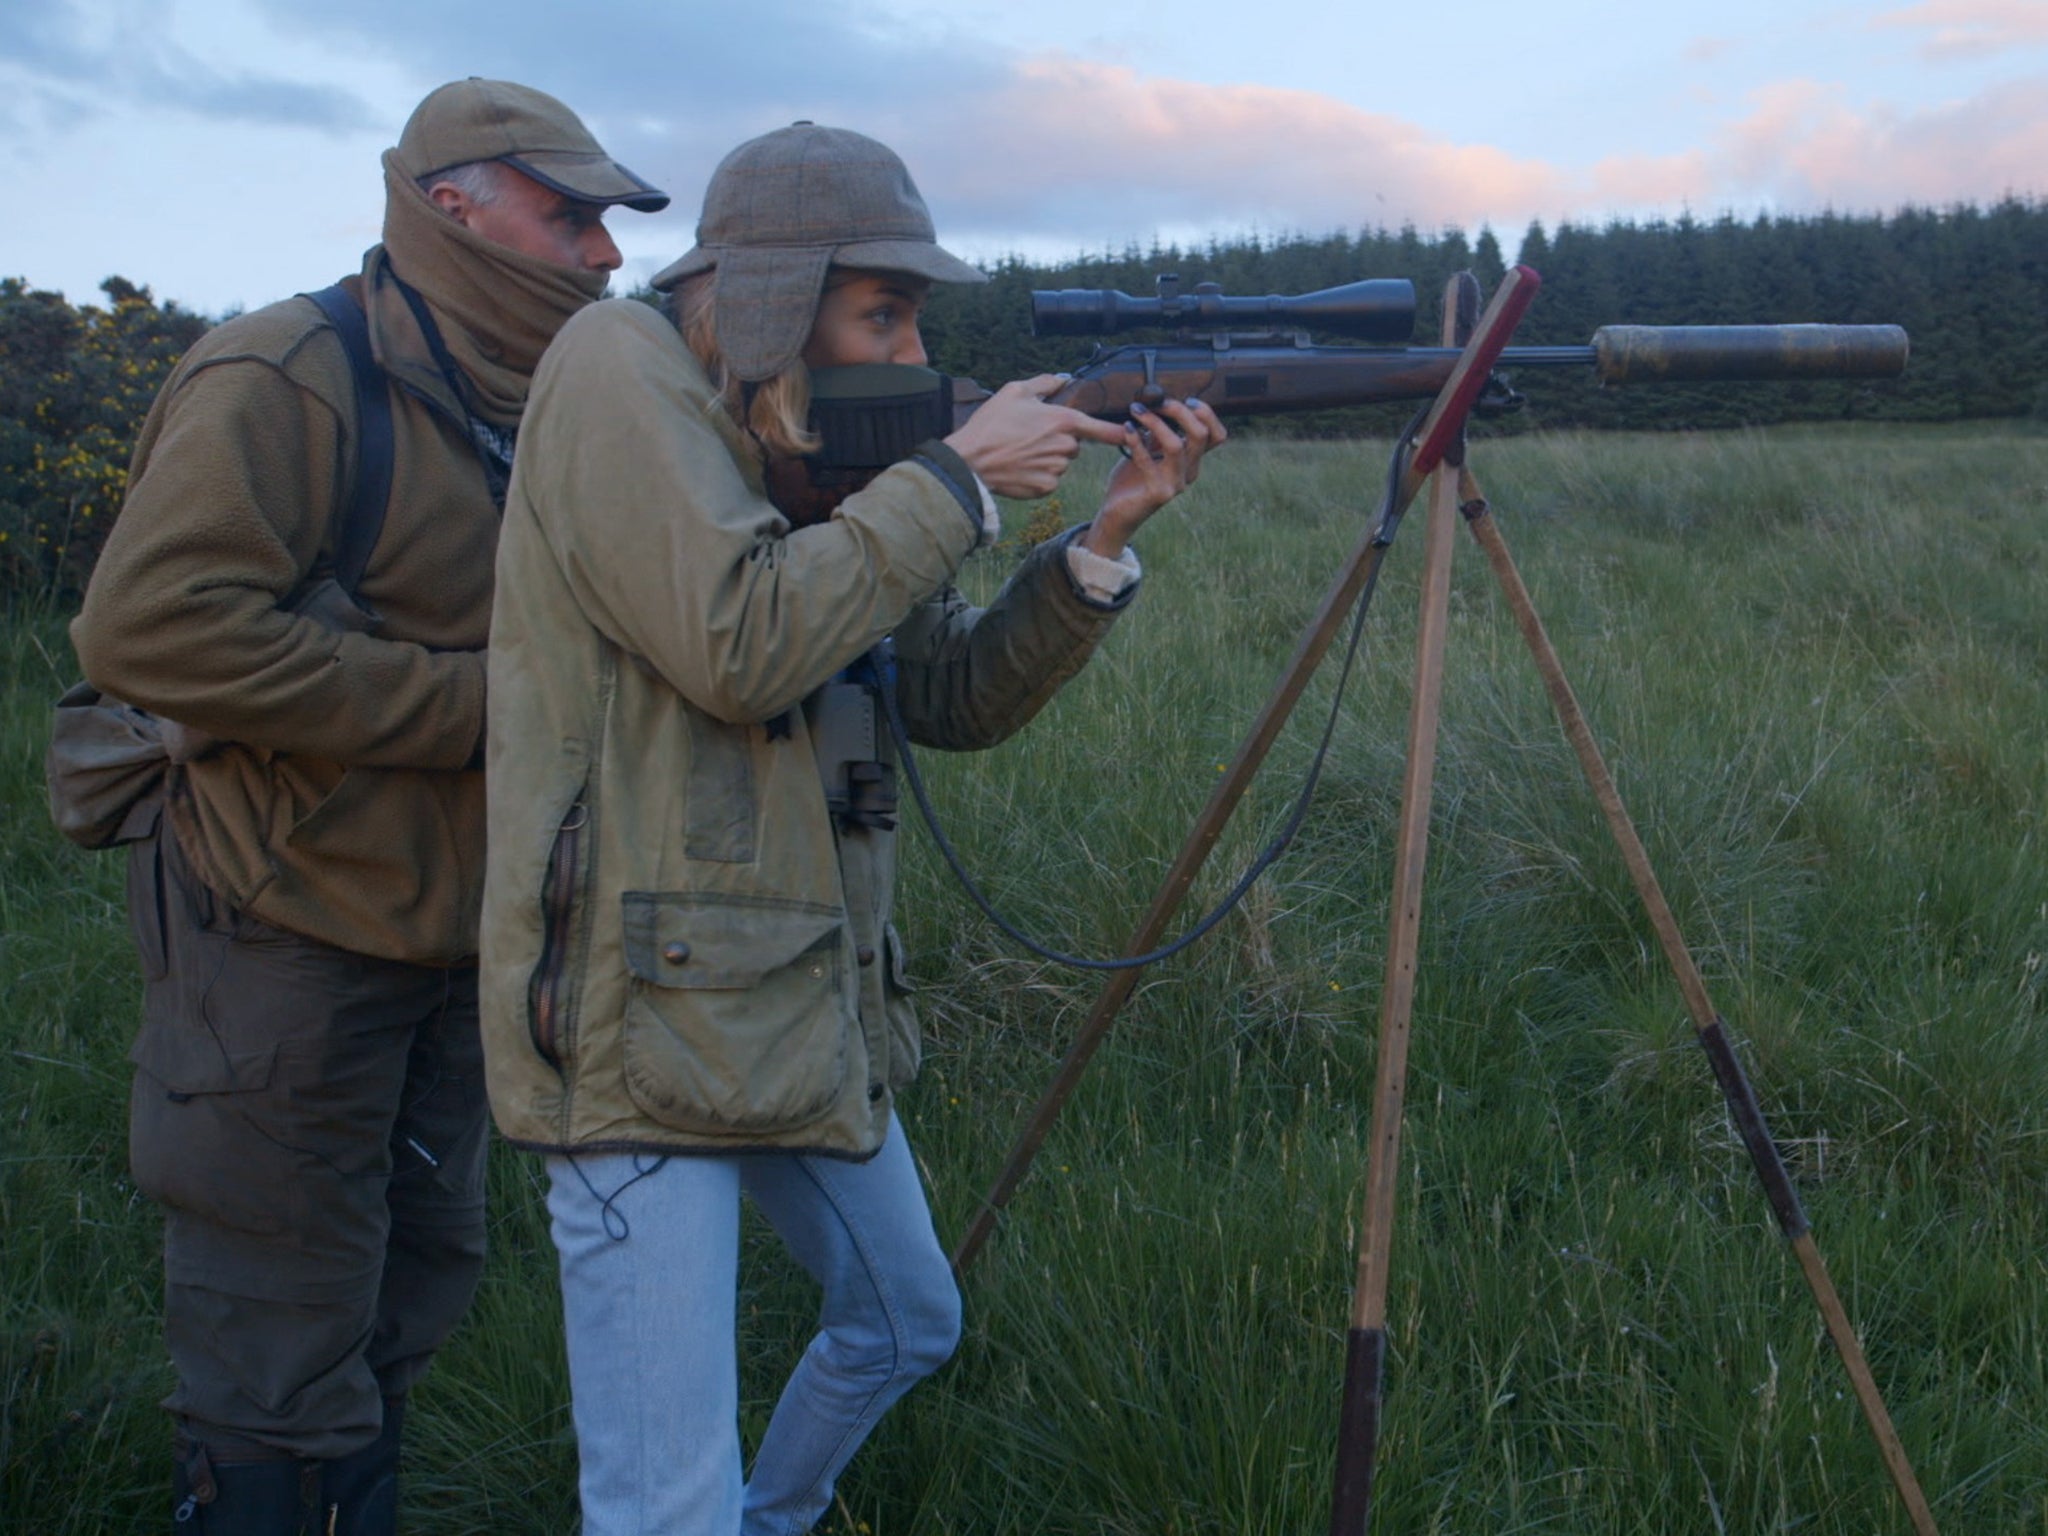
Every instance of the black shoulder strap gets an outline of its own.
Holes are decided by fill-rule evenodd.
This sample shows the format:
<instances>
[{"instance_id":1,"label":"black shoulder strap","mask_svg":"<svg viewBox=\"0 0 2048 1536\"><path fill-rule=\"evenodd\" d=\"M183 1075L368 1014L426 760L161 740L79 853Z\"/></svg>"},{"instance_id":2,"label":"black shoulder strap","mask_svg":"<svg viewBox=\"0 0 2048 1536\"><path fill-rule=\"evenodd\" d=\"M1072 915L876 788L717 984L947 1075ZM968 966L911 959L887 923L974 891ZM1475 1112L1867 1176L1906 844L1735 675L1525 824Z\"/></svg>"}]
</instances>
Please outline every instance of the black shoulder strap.
<instances>
[{"instance_id":1,"label":"black shoulder strap","mask_svg":"<svg viewBox=\"0 0 2048 1536\"><path fill-rule=\"evenodd\" d=\"M347 353L353 379L358 424L354 492L334 540L333 578L352 598L382 531L393 477L395 442L388 384L373 355L365 312L355 294L342 282L306 295L320 308L333 325Z\"/></svg>"}]
</instances>

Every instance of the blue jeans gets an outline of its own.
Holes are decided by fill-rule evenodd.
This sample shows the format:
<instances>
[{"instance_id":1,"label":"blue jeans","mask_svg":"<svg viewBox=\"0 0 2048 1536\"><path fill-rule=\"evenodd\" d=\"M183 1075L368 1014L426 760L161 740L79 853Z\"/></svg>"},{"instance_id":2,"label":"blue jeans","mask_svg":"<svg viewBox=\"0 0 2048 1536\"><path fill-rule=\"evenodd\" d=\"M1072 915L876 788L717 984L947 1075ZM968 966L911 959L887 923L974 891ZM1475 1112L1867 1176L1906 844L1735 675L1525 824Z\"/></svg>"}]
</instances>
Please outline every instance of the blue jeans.
<instances>
[{"instance_id":1,"label":"blue jeans","mask_svg":"<svg viewBox=\"0 0 2048 1536\"><path fill-rule=\"evenodd\" d=\"M585 1536L801 1536L830 1503L835 1479L888 1407L950 1356L959 1336L959 1299L902 1129L893 1119L883 1149L865 1164L789 1153L720 1157L620 1154L549 1158L551 1227L560 1262ZM744 1485L738 1432L735 1323L740 1193L752 1199L823 1291L819 1330L786 1384Z\"/></svg>"}]
</instances>

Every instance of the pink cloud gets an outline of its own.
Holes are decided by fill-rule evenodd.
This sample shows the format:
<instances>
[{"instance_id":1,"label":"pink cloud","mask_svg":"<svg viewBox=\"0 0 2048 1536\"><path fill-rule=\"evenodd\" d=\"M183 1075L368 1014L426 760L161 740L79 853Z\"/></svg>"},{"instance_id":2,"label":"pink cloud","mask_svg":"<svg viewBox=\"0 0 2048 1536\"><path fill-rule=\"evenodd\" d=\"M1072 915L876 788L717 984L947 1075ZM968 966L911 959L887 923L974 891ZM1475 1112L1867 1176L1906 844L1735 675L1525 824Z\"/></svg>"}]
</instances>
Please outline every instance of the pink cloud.
<instances>
[{"instance_id":1,"label":"pink cloud","mask_svg":"<svg viewBox=\"0 0 2048 1536\"><path fill-rule=\"evenodd\" d=\"M2048 8L2038 0L1919 0L1913 4L1875 16L1868 24L1873 28L1924 30L1932 32L1920 45L1921 56L1931 59L1987 56L2048 42Z\"/></svg>"},{"instance_id":2,"label":"pink cloud","mask_svg":"<svg viewBox=\"0 0 2048 1536\"><path fill-rule=\"evenodd\" d=\"M1729 129L1717 157L1725 196L1748 192L1789 207L1892 208L1908 202L1927 204L1994 200L2010 192L2038 192L2048 180L2048 79L2037 78L1993 86L1974 97L1916 113L1849 105L1840 89L1811 81L1785 81L1754 94L1754 111Z\"/></svg>"},{"instance_id":3,"label":"pink cloud","mask_svg":"<svg viewBox=\"0 0 2048 1536\"><path fill-rule=\"evenodd\" d=\"M1590 176L1590 189L1598 201L1610 207L1670 207L1711 203L1715 190L1709 158L1700 150L1662 156L1613 156L1596 163Z\"/></svg>"},{"instance_id":4,"label":"pink cloud","mask_svg":"<svg viewBox=\"0 0 2048 1536\"><path fill-rule=\"evenodd\" d=\"M1001 88L978 96L962 122L957 99L947 102L946 122L903 120L903 140L920 144L919 184L954 217L1019 229L1068 226L1087 210L1112 209L1119 224L1107 237L1168 223L1224 230L1252 225L1314 231L1411 222L1424 229L1551 209L1572 196L1569 178L1553 165L1482 144L1458 143L1387 115L1371 113L1313 93L1258 86L1214 86L1143 76L1125 67L1048 53L1025 61Z\"/></svg>"},{"instance_id":5,"label":"pink cloud","mask_svg":"<svg viewBox=\"0 0 2048 1536\"><path fill-rule=\"evenodd\" d=\"M1753 93L1711 142L1677 154L1615 154L1576 168L1449 136L1309 92L1258 86L1217 86L1145 76L1128 67L1051 53L1020 62L994 84L971 93L903 97L888 117L857 124L890 142L918 145L913 167L948 238L975 252L1113 247L1158 236L1181 241L1258 229L1270 234L1402 226L1517 232L1531 219L1588 221L1775 209L1889 211L1907 203L1942 204L2048 191L2048 78L2005 83L1935 108L1910 111L1852 98L1842 86L1792 78Z\"/></svg>"}]
</instances>

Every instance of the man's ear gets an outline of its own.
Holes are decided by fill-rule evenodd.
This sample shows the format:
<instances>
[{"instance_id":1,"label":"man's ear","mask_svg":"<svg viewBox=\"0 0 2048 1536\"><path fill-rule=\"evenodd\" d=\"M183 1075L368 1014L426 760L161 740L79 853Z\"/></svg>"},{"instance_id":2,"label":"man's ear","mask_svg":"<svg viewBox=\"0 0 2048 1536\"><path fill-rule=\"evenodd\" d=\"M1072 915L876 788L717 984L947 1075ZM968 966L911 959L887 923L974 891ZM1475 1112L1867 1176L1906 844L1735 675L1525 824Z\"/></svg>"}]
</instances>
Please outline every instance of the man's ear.
<instances>
[{"instance_id":1,"label":"man's ear","mask_svg":"<svg viewBox=\"0 0 2048 1536\"><path fill-rule=\"evenodd\" d=\"M463 190L452 183L446 181L436 183L427 192L427 197L439 210L466 228L469 224L468 214L474 206L471 199Z\"/></svg>"}]
</instances>

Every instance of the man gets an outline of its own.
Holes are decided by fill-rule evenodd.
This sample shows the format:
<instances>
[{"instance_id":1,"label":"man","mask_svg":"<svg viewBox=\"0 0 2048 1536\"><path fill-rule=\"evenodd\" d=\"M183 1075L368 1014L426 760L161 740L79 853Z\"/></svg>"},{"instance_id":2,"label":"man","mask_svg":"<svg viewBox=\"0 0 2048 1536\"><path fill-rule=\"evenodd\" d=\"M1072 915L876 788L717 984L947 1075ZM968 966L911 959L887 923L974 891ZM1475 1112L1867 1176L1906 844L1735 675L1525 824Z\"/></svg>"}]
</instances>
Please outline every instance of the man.
<instances>
[{"instance_id":1,"label":"man","mask_svg":"<svg viewBox=\"0 0 2048 1536\"><path fill-rule=\"evenodd\" d=\"M533 367L566 318L599 296L621 257L602 221L611 205L657 211L668 197L613 161L562 103L523 86L470 78L429 94L386 156L385 238L347 285L364 311L393 412L388 511L360 581L338 594L327 575L363 457L349 354L321 309L303 295L224 323L197 344L162 390L138 442L127 500L95 572L72 637L89 680L175 724L176 760L158 833L132 849L128 897L146 985L131 1107L131 1161L138 1185L165 1208L166 1334L175 1369L177 1529L215 1536L392 1532L404 1397L468 1305L482 1261L485 1108L476 1022L476 924L483 869L484 666L499 506Z\"/></svg>"}]
</instances>

